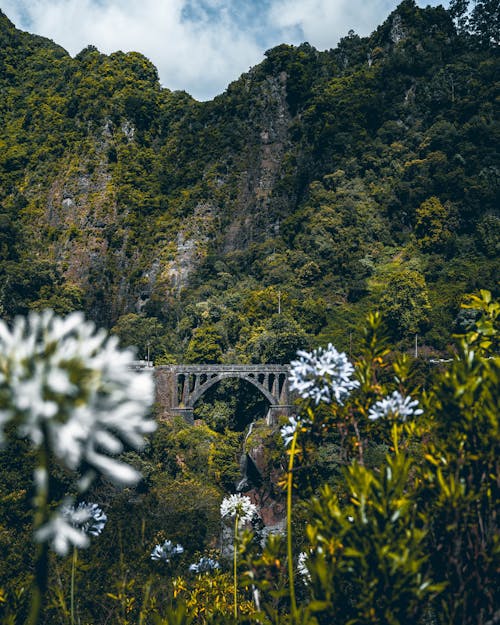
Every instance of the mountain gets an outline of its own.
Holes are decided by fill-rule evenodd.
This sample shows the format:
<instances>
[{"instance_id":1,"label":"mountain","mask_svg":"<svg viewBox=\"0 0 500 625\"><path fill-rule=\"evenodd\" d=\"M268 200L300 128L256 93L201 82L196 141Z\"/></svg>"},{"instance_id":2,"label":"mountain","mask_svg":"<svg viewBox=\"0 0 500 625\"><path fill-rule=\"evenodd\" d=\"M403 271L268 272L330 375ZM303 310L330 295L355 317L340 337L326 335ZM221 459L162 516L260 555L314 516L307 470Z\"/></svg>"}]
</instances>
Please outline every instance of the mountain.
<instances>
[{"instance_id":1,"label":"mountain","mask_svg":"<svg viewBox=\"0 0 500 625\"><path fill-rule=\"evenodd\" d=\"M486 27L465 28L463 15L440 7L419 9L412 0L405 0L370 37L362 38L351 31L335 48L321 53L306 43L299 46L281 45L266 52L265 61L240 77L211 102L196 102L188 93L161 89L156 68L142 54L117 52L106 56L90 45L73 58L52 41L19 31L0 11L0 311L5 318L50 306L61 314L77 309L139 347L139 356L153 355L157 362L188 361L288 362L298 347L332 341L342 349L355 349L359 324L368 310L382 309L394 341L403 349L413 344L415 333L432 352L445 351L450 333L468 321L458 310L464 295L478 288L497 288L500 230L499 201L498 44Z\"/></svg>"}]
</instances>

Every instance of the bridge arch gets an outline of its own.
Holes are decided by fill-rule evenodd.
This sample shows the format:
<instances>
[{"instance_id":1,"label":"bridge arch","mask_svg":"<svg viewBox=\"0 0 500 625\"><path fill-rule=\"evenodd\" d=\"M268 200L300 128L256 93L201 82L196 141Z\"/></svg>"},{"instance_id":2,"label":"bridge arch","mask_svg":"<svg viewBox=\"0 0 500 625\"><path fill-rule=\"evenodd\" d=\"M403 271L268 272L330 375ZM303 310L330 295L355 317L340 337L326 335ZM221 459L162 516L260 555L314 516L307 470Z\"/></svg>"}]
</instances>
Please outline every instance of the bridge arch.
<instances>
[{"instance_id":1,"label":"bridge arch","mask_svg":"<svg viewBox=\"0 0 500 625\"><path fill-rule=\"evenodd\" d=\"M236 375L214 376L210 378L198 388L198 390L192 393L190 398L190 402L194 406L198 400L202 397L207 390L217 383L225 379L239 379L247 381L260 391L272 406L276 403L276 397L253 377L240 374L234 374Z\"/></svg>"},{"instance_id":2,"label":"bridge arch","mask_svg":"<svg viewBox=\"0 0 500 625\"><path fill-rule=\"evenodd\" d=\"M265 364L261 365L172 365L155 367L157 401L161 410L161 416L166 417L180 414L184 416L188 422L192 422L194 406L207 390L220 381L231 378L245 380L259 390L262 395L267 399L270 405L267 419L270 424L275 422L278 415L282 414L289 415L291 411L290 393L288 379L289 369L287 365Z\"/></svg>"}]
</instances>

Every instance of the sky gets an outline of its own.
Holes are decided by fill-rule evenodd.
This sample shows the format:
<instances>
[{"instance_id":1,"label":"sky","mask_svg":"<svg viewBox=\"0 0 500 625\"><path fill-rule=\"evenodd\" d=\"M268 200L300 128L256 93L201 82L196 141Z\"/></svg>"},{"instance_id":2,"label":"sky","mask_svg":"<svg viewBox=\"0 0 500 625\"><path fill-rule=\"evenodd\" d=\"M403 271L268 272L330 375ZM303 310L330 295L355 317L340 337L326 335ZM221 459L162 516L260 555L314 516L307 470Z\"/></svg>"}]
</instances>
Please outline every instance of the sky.
<instances>
[{"instance_id":1,"label":"sky","mask_svg":"<svg viewBox=\"0 0 500 625\"><path fill-rule=\"evenodd\" d=\"M361 36L369 35L399 4L399 0L0 0L0 7L17 28L47 37L63 47L73 56L88 45L95 45L102 53L137 51L149 58L157 67L162 85L172 90L185 90L198 100L208 100L223 92L230 82L263 60L266 50L282 43L297 45L306 41L320 50L334 48L340 39L352 29ZM417 0L418 6L448 4L447 0Z\"/></svg>"}]
</instances>

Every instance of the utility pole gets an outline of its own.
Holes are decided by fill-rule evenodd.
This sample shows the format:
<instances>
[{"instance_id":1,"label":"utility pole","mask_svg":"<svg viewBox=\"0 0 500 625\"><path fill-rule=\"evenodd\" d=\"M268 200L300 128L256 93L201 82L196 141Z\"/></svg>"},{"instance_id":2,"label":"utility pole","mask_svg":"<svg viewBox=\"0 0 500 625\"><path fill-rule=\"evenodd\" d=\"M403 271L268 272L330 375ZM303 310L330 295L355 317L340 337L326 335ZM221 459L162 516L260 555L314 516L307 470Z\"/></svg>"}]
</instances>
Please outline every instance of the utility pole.
<instances>
[{"instance_id":1,"label":"utility pole","mask_svg":"<svg viewBox=\"0 0 500 625\"><path fill-rule=\"evenodd\" d=\"M281 314L281 291L278 291L278 314Z\"/></svg>"},{"instance_id":2,"label":"utility pole","mask_svg":"<svg viewBox=\"0 0 500 625\"><path fill-rule=\"evenodd\" d=\"M418 334L415 334L415 347L414 354L415 358L418 358Z\"/></svg>"}]
</instances>

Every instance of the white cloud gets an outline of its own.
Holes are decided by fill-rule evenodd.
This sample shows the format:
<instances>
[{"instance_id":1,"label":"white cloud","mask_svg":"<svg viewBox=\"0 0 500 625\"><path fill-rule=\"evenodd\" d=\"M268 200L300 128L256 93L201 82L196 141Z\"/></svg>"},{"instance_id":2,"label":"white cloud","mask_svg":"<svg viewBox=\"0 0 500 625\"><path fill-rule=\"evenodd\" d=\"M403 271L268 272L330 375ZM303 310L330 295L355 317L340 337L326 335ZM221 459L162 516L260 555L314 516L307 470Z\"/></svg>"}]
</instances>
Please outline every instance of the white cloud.
<instances>
[{"instance_id":1,"label":"white cloud","mask_svg":"<svg viewBox=\"0 0 500 625\"><path fill-rule=\"evenodd\" d=\"M0 0L0 6L11 20L19 27L50 38L74 55L89 44L95 45L100 51L108 54L116 50L141 52L157 66L163 84L170 89L184 89L199 99L207 99L223 91L228 83L262 59L263 51L252 34L241 31L223 10L218 11L217 22L209 21L208 16L198 15L198 21L183 19L182 12L186 4L185 0L110 0L98 3L88 0Z\"/></svg>"},{"instance_id":2,"label":"white cloud","mask_svg":"<svg viewBox=\"0 0 500 625\"><path fill-rule=\"evenodd\" d=\"M396 3L386 0L322 0L276 0L271 11L271 20L285 30L293 28L299 28L303 35L303 39L307 41L319 49L328 49L336 46L339 39L347 34L350 29L361 35L367 35L387 16L394 7Z\"/></svg>"},{"instance_id":3,"label":"white cloud","mask_svg":"<svg viewBox=\"0 0 500 625\"><path fill-rule=\"evenodd\" d=\"M272 23L281 28L284 33L297 31L301 32L303 40L308 42L320 50L334 48L341 37L346 36L351 29L361 36L367 36L380 25L397 6L400 2L396 0L274 0L269 16ZM417 3L421 6L429 5L448 4L447 0L424 0Z\"/></svg>"},{"instance_id":4,"label":"white cloud","mask_svg":"<svg viewBox=\"0 0 500 625\"><path fill-rule=\"evenodd\" d=\"M265 49L284 42L297 44L305 40L320 49L331 48L352 28L361 35L368 34L397 6L397 0L35 0L0 0L0 7L18 27L50 38L74 55L89 44L108 54L117 50L141 52L156 65L163 85L171 89L184 89L199 99L208 99L223 91L232 80L262 60Z\"/></svg>"}]
</instances>

